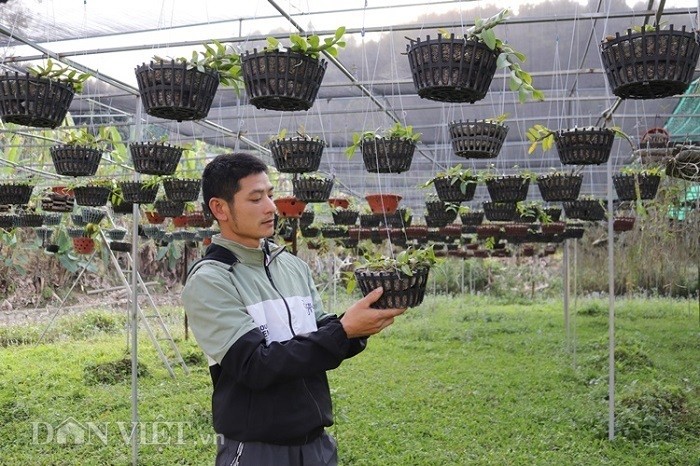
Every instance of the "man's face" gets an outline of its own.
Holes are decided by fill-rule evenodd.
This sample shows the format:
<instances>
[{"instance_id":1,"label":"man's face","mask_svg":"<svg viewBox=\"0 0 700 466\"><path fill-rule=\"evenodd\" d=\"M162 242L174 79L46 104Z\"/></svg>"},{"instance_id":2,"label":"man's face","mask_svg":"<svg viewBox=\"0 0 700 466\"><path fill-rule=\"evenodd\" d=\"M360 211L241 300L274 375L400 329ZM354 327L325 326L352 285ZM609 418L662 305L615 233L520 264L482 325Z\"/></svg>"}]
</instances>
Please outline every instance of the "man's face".
<instances>
[{"instance_id":1,"label":"man's face","mask_svg":"<svg viewBox=\"0 0 700 466\"><path fill-rule=\"evenodd\" d=\"M210 207L219 221L222 236L246 246L255 248L259 247L260 239L271 236L274 232L274 216L276 208L272 200L273 188L266 173L262 172L247 176L239 181L240 190L234 195L233 201L228 203L218 198L213 198L210 202Z\"/></svg>"}]
</instances>

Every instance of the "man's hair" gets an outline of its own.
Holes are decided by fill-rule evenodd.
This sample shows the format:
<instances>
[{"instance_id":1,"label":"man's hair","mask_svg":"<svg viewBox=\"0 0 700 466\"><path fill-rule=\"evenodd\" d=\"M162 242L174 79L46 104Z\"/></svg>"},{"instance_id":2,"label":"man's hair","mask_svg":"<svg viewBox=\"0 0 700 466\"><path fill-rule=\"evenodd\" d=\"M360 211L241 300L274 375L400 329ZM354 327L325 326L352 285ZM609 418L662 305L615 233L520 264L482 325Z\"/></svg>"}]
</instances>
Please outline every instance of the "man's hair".
<instances>
[{"instance_id":1,"label":"man's hair","mask_svg":"<svg viewBox=\"0 0 700 466\"><path fill-rule=\"evenodd\" d=\"M234 196L240 189L240 180L252 174L267 173L268 167L262 160L250 154L242 153L227 154L219 155L207 164L202 174L202 191L205 209L208 209L210 199L213 197L221 198L228 202L232 201Z\"/></svg>"}]
</instances>

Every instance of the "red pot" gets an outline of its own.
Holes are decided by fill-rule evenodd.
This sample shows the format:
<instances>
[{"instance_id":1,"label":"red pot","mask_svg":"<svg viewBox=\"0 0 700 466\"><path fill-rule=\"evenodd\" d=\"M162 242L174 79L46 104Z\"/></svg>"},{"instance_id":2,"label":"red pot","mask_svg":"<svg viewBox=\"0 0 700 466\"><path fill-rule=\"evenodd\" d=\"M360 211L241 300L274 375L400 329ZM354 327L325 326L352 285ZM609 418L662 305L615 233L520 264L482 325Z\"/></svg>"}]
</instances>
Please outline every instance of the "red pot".
<instances>
[{"instance_id":1,"label":"red pot","mask_svg":"<svg viewBox=\"0 0 700 466\"><path fill-rule=\"evenodd\" d=\"M93 238L83 237L72 238L73 243L73 247L76 253L83 254L90 254L94 251L95 245Z\"/></svg>"},{"instance_id":2,"label":"red pot","mask_svg":"<svg viewBox=\"0 0 700 466\"><path fill-rule=\"evenodd\" d=\"M161 216L157 212L153 211L146 211L146 215L147 221L151 224L161 224L165 221L165 217Z\"/></svg>"},{"instance_id":3,"label":"red pot","mask_svg":"<svg viewBox=\"0 0 700 466\"><path fill-rule=\"evenodd\" d=\"M623 232L632 230L634 226L635 222L635 217L624 216L614 218L613 223L613 230L616 232Z\"/></svg>"},{"instance_id":4,"label":"red pot","mask_svg":"<svg viewBox=\"0 0 700 466\"><path fill-rule=\"evenodd\" d=\"M370 194L365 196L366 199L372 212L376 214L382 213L391 214L397 210L399 202L402 198L402 196L394 194Z\"/></svg>"},{"instance_id":5,"label":"red pot","mask_svg":"<svg viewBox=\"0 0 700 466\"><path fill-rule=\"evenodd\" d=\"M74 197L73 189L69 189L65 186L53 186L51 189L53 193L61 195L70 197Z\"/></svg>"},{"instance_id":6,"label":"red pot","mask_svg":"<svg viewBox=\"0 0 700 466\"><path fill-rule=\"evenodd\" d=\"M174 217L172 218L173 224L174 226L178 228L183 228L187 227L188 222L188 218L185 214L181 216Z\"/></svg>"},{"instance_id":7,"label":"red pot","mask_svg":"<svg viewBox=\"0 0 700 466\"><path fill-rule=\"evenodd\" d=\"M346 209L349 207L349 200L344 198L329 198L327 201L329 205L333 208L337 208Z\"/></svg>"},{"instance_id":8,"label":"red pot","mask_svg":"<svg viewBox=\"0 0 700 466\"><path fill-rule=\"evenodd\" d=\"M305 202L299 200L292 196L288 196L275 199L274 202L277 208L277 212L280 217L285 218L299 218L304 210L306 206Z\"/></svg>"}]
</instances>

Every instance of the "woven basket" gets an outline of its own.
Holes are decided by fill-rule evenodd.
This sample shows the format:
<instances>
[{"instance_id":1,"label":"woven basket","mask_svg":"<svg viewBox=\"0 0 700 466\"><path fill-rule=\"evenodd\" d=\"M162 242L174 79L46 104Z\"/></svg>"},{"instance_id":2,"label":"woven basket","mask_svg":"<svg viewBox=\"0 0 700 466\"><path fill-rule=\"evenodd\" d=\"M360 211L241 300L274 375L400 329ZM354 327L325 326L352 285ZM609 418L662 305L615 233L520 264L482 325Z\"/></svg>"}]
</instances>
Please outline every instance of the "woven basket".
<instances>
[{"instance_id":1,"label":"woven basket","mask_svg":"<svg viewBox=\"0 0 700 466\"><path fill-rule=\"evenodd\" d=\"M444 202L454 202L458 203L472 200L476 191L477 183L476 177L470 177L470 180L464 184L464 193L462 190L463 182L460 178L453 182L453 179L449 177L436 177L433 181L439 199Z\"/></svg>"},{"instance_id":2,"label":"woven basket","mask_svg":"<svg viewBox=\"0 0 700 466\"><path fill-rule=\"evenodd\" d=\"M330 196L335 181L331 178L318 179L320 178L302 178L304 177L292 180L293 188L293 195L300 201L308 203L315 203L326 202Z\"/></svg>"},{"instance_id":3,"label":"woven basket","mask_svg":"<svg viewBox=\"0 0 700 466\"><path fill-rule=\"evenodd\" d=\"M74 187L75 203L81 206L92 206L97 207L106 205L111 191L108 187L87 185L89 186Z\"/></svg>"},{"instance_id":4,"label":"woven basket","mask_svg":"<svg viewBox=\"0 0 700 466\"><path fill-rule=\"evenodd\" d=\"M165 192L166 198L171 201L177 201L184 202L195 201L199 196L201 185L201 179L184 178L180 179L176 178L171 178L163 181L163 185Z\"/></svg>"},{"instance_id":5,"label":"woven basket","mask_svg":"<svg viewBox=\"0 0 700 466\"><path fill-rule=\"evenodd\" d=\"M171 60L170 62L158 61L140 65L135 71L139 90L146 113L152 116L177 121L204 119L208 114L219 84L219 75L217 71L210 69L205 69L201 71L197 68L191 68L185 63L181 63Z\"/></svg>"},{"instance_id":6,"label":"woven basket","mask_svg":"<svg viewBox=\"0 0 700 466\"><path fill-rule=\"evenodd\" d=\"M542 199L547 202L551 202L572 201L577 199L582 185L583 175L563 174L561 175L548 175L538 176L537 183Z\"/></svg>"},{"instance_id":7,"label":"woven basket","mask_svg":"<svg viewBox=\"0 0 700 466\"><path fill-rule=\"evenodd\" d=\"M247 52L241 57L242 65L242 71L246 92L249 97L249 102L257 108L262 109L285 111L297 111L310 109L314 103L324 76L327 65L325 60L319 60L310 56L289 51L265 51L259 52L256 48L252 53Z\"/></svg>"},{"instance_id":8,"label":"woven basket","mask_svg":"<svg viewBox=\"0 0 700 466\"><path fill-rule=\"evenodd\" d=\"M681 150L676 156L669 160L666 166L665 172L668 176L694 182L700 182L700 148L693 147L691 148Z\"/></svg>"},{"instance_id":9,"label":"woven basket","mask_svg":"<svg viewBox=\"0 0 700 466\"><path fill-rule=\"evenodd\" d=\"M50 153L56 173L66 176L91 176L95 174L97 170L102 157L102 152L96 149L82 146L63 145L61 146L54 146L50 148Z\"/></svg>"},{"instance_id":10,"label":"woven basket","mask_svg":"<svg viewBox=\"0 0 700 466\"><path fill-rule=\"evenodd\" d=\"M607 162L612 148L615 133L610 128L590 127L588 128L576 128L569 130L560 130L555 133L555 143L561 163L567 165L586 165L601 164Z\"/></svg>"},{"instance_id":11,"label":"woven basket","mask_svg":"<svg viewBox=\"0 0 700 466\"><path fill-rule=\"evenodd\" d=\"M120 182L118 185L122 193L123 202L141 204L150 204L154 202L158 193L159 185L157 184L154 186L146 187L143 182L134 182L130 181L128 182Z\"/></svg>"},{"instance_id":12,"label":"woven basket","mask_svg":"<svg viewBox=\"0 0 700 466\"><path fill-rule=\"evenodd\" d=\"M297 137L285 139L275 139L268 144L275 165L278 171L285 173L304 173L316 171L318 170L325 145L324 141L313 139Z\"/></svg>"},{"instance_id":13,"label":"woven basket","mask_svg":"<svg viewBox=\"0 0 700 466\"><path fill-rule=\"evenodd\" d=\"M30 74L21 75L15 72L0 76L0 114L5 122L34 127L47 128L55 128L63 122L74 96L73 87L45 78L39 78L28 75Z\"/></svg>"},{"instance_id":14,"label":"woven basket","mask_svg":"<svg viewBox=\"0 0 700 466\"><path fill-rule=\"evenodd\" d=\"M364 165L366 170L371 173L401 173L409 170L411 165L416 146L416 144L411 138L383 138L366 138L361 141L361 149Z\"/></svg>"},{"instance_id":15,"label":"woven basket","mask_svg":"<svg viewBox=\"0 0 700 466\"><path fill-rule=\"evenodd\" d=\"M0 183L0 204L8 204L23 205L28 203L31 197L34 187L33 185L12 183Z\"/></svg>"},{"instance_id":16,"label":"woven basket","mask_svg":"<svg viewBox=\"0 0 700 466\"><path fill-rule=\"evenodd\" d=\"M444 102L466 102L473 103L484 98L489 88L497 67L497 54L482 42L457 38L452 33L448 39L439 34L435 40L427 36L424 42L419 38L407 44L407 52L414 85L419 96L426 99Z\"/></svg>"},{"instance_id":17,"label":"woven basket","mask_svg":"<svg viewBox=\"0 0 700 466\"><path fill-rule=\"evenodd\" d=\"M449 133L453 149L456 155L460 157L467 158L488 159L497 157L506 138L509 128L503 124L482 120L466 121L464 122L460 120L449 124Z\"/></svg>"},{"instance_id":18,"label":"woven basket","mask_svg":"<svg viewBox=\"0 0 700 466\"><path fill-rule=\"evenodd\" d=\"M365 296L373 290L381 286L384 290L381 297L369 306L376 309L399 308L415 307L421 304L424 298L427 282L428 274L430 269L426 267L414 271L413 275L409 276L401 272L391 271L373 271L361 269L355 269L355 276L360 289Z\"/></svg>"},{"instance_id":19,"label":"woven basket","mask_svg":"<svg viewBox=\"0 0 700 466\"><path fill-rule=\"evenodd\" d=\"M606 211L600 201L592 199L587 199L583 200L569 201L563 203L563 207L566 214L567 218L588 221L600 221L605 219Z\"/></svg>"},{"instance_id":20,"label":"woven basket","mask_svg":"<svg viewBox=\"0 0 700 466\"><path fill-rule=\"evenodd\" d=\"M517 204L514 202L484 202L483 204L484 216L490 221L513 221L513 220L517 214Z\"/></svg>"},{"instance_id":21,"label":"woven basket","mask_svg":"<svg viewBox=\"0 0 700 466\"><path fill-rule=\"evenodd\" d=\"M176 170L178 164L183 153L184 149L164 143L152 142L144 143L133 143L129 145L131 156L135 171L142 174L159 175L172 175Z\"/></svg>"},{"instance_id":22,"label":"woven basket","mask_svg":"<svg viewBox=\"0 0 700 466\"><path fill-rule=\"evenodd\" d=\"M685 26L680 30L675 30L671 24L668 29L648 31L634 32L629 28L624 36L616 33L615 37L600 44L602 62L610 85L615 95L623 99L655 99L681 94L687 89L692 79L700 51L700 45L694 32L685 30Z\"/></svg>"},{"instance_id":23,"label":"woven basket","mask_svg":"<svg viewBox=\"0 0 700 466\"><path fill-rule=\"evenodd\" d=\"M650 175L642 173L640 174L617 174L612 177L614 187L619 200L624 201L630 201L638 199L645 200L652 200L656 197L661 177L658 175Z\"/></svg>"},{"instance_id":24,"label":"woven basket","mask_svg":"<svg viewBox=\"0 0 700 466\"><path fill-rule=\"evenodd\" d=\"M524 201L527 197L530 183L530 179L517 175L509 175L488 179L486 182L487 189L493 202L515 202Z\"/></svg>"}]
</instances>

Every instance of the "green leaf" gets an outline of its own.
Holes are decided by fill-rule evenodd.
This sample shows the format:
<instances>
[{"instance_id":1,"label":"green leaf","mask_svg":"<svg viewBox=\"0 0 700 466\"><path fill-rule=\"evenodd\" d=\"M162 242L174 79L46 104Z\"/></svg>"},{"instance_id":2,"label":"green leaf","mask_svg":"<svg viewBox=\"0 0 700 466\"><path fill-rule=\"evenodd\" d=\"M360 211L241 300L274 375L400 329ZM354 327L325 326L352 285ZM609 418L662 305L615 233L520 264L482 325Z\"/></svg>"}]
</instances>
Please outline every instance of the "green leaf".
<instances>
[{"instance_id":1,"label":"green leaf","mask_svg":"<svg viewBox=\"0 0 700 466\"><path fill-rule=\"evenodd\" d=\"M489 49L494 50L496 45L496 38L495 34L492 29L485 29L481 34L481 38L484 43Z\"/></svg>"},{"instance_id":2,"label":"green leaf","mask_svg":"<svg viewBox=\"0 0 700 466\"><path fill-rule=\"evenodd\" d=\"M343 26L341 26L336 30L335 34L335 38L338 39L340 39L344 34L346 30L347 29Z\"/></svg>"},{"instance_id":3,"label":"green leaf","mask_svg":"<svg viewBox=\"0 0 700 466\"><path fill-rule=\"evenodd\" d=\"M502 69L506 68L511 65L509 63L507 54L502 53L498 55L497 62L497 67L498 69Z\"/></svg>"}]
</instances>

